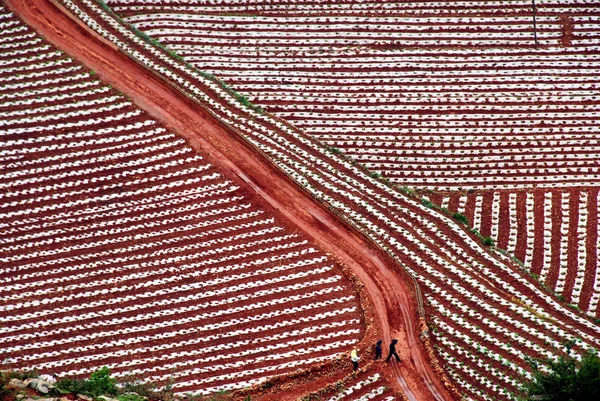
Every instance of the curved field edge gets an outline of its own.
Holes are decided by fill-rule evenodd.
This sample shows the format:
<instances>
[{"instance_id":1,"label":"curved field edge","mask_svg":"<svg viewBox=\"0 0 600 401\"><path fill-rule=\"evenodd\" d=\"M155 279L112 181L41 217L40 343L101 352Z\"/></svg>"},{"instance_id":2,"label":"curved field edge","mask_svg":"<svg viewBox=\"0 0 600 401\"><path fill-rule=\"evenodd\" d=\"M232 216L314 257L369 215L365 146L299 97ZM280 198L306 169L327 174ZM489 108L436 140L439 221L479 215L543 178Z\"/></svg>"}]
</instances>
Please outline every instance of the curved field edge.
<instances>
[{"instance_id":1,"label":"curved field edge","mask_svg":"<svg viewBox=\"0 0 600 401\"><path fill-rule=\"evenodd\" d=\"M236 107L239 105L239 99L227 87L223 88L223 84L212 77L201 73L197 73L197 71L191 70L195 80L199 78L209 84L209 87L204 89L210 91L221 91L225 89L221 94L225 99ZM142 35L138 32L134 35L128 32L134 40L137 39L142 45L150 45L149 49L155 51L154 55L159 54L163 58L176 63L180 61L178 57L169 58L174 55L168 54L165 58L165 54L158 51L164 49L155 49L152 45L156 44L152 39ZM211 98L206 96L203 92L193 87L191 88L193 95L190 96L190 92L186 89L190 86L188 82L182 86L175 84L180 91L185 93L189 96L199 98L203 107L206 107L206 103L210 103L212 102ZM221 115L217 115L218 119L233 131L240 134L240 129L244 125L233 124ZM424 323L421 297L418 298L419 313L422 319L418 322L417 326L419 326L422 333L426 334L427 331ZM143 62L144 56L129 49L125 49L124 52L138 62ZM268 160L271 158L265 154L265 148L257 147L254 143L249 142L257 152L261 153ZM284 168L280 165L276 164L275 166L285 173L289 177L297 181L295 174L291 174ZM157 69L161 72L158 74L164 78L163 74L167 76L167 77L173 73L167 68L159 68ZM329 205L327 205L329 209L339 216L347 220L339 211ZM435 364L438 375L443 376L443 371L436 362ZM319 200L322 200L319 194L311 191L308 191L311 195ZM427 353L430 357L434 356L431 347L427 346ZM253 107L250 107L251 110L263 115L261 110L257 110ZM447 379L442 380L448 385L450 389L454 390ZM422 338L428 346L428 339L425 334ZM94 21L90 23L97 28L101 26ZM408 275L414 284L417 284L412 275ZM211 114L215 115L214 110L210 108L207 109ZM280 121L275 122L282 127L286 127ZM182 71L184 71L190 66L183 65ZM107 36L114 40L115 37L108 33ZM407 322L411 329L412 329L413 322ZM310 189L304 185L300 186L305 190ZM135 35L140 35L143 40L139 40ZM175 78L175 82L181 83L180 79ZM113 21L114 24L119 25L119 22ZM405 322L406 324L408 319L405 315ZM359 226L358 230L362 232L363 231ZM242 135L242 139L249 139L243 136ZM102 8L106 11L106 6ZM173 85L173 80L169 82ZM415 291L419 291L418 286ZM422 365L420 369L425 369ZM351 226L356 227L355 225L351 224ZM99 7L96 11L100 11ZM242 106L245 106L242 101ZM287 126L286 129L290 129Z\"/></svg>"},{"instance_id":2,"label":"curved field edge","mask_svg":"<svg viewBox=\"0 0 600 401\"><path fill-rule=\"evenodd\" d=\"M448 219L439 216L404 198L381 183L364 177L356 168L330 154L283 123L253 111L239 110L237 101L231 100L225 108L221 103L221 119L242 132L275 161L283 169L318 198L323 200L382 245L423 282L427 285L427 292L434 293L437 287L433 284L435 270L426 271L428 266L416 252L427 252L419 246L425 241L414 242L415 235L429 239L428 245L453 260L445 264L443 260L430 253L428 262L430 267L435 262L437 268L445 267L464 279L472 278L472 290L477 289L479 297L497 297L484 283L490 278L489 271L484 271L485 279L473 266L498 270L507 275L513 288L506 288L517 298L524 293L528 294L522 299L535 298L534 306L528 306L536 310L536 318L549 319L555 314L574 324L572 329L556 322L562 328L553 330L534 318L538 330L543 327L553 333L553 344L556 344L556 336L573 335L583 338L588 345L596 345L596 327L567 309L550 297L540 294L536 285L513 270L514 266L489 254L478 245L474 239L459 229ZM521 318L527 317L525 309L508 294L502 293L508 308L519 314ZM257 129L265 125L286 135L269 138L258 132L248 132L246 127ZM202 82L205 86L217 92L219 100L227 99L227 94L212 82ZM440 235L434 231L441 226L453 238L449 245L446 234L431 241L431 237ZM481 393L473 383L463 382L460 387L465 391ZM196 89L189 82L176 76L170 77L186 86L193 93ZM397 217L402 214L420 227L400 225L403 219ZM332 176L346 188L342 192L330 183ZM203 90L195 95L209 105L213 99L203 95ZM466 377L457 366L454 378L463 381ZM461 247L468 250L467 255L460 256L455 254ZM474 332L469 326L458 326L459 333L463 330ZM168 76L173 72L162 66L161 72ZM403 236L399 241L392 233L402 232ZM435 308L440 316L444 314L438 303ZM500 390L491 387L491 392L503 394ZM412 250L403 246L402 242L410 243ZM467 357L474 352L464 347ZM497 275L490 277L505 284ZM246 118L242 118L234 113L246 114ZM280 152L274 152L271 146L276 146ZM316 159L307 149L318 154ZM483 338L479 332L474 338ZM380 223L373 225L371 218ZM444 296L443 292L437 291L438 296ZM314 168L321 176L311 172ZM195 81L204 78L196 76ZM407 259L405 254L410 254L411 258ZM450 313L450 320L456 320ZM401 211L399 205L407 209ZM329 167L323 160L330 162ZM507 351L495 350L500 353Z\"/></svg>"},{"instance_id":3,"label":"curved field edge","mask_svg":"<svg viewBox=\"0 0 600 401\"><path fill-rule=\"evenodd\" d=\"M0 25L8 47L17 47L15 58L3 52L1 96L3 168L0 210L3 244L0 248L3 322L0 331L4 367L31 366L61 374L80 376L104 363L116 366L119 376L133 372L156 381L176 376L179 388L191 369L211 362L211 368L224 368L218 363L244 355L245 366L221 379L221 385L244 384L240 376L254 374L254 382L261 378L269 362L253 372L244 372L257 354L266 353L265 342L278 342L277 347L305 344L298 354L319 353L320 358L292 358L287 372L335 357L340 350L356 345L363 327L356 294L334 261L300 235L295 226L277 222L278 213L256 207L265 204L237 178L207 162L206 154L199 154L180 137L172 133L77 62L51 46L5 8L3 2L0 6ZM321 314L322 323L340 330L328 332L335 341L318 343L311 328L312 309L325 302L334 313ZM319 294L306 289L319 281L307 281L305 287L296 279L334 270L341 286L330 297L324 281ZM185 389L200 391L211 385L197 380L219 376L199 369ZM114 110L96 107L103 98L114 103ZM294 289L284 282L290 279L301 285ZM277 353L275 360L290 358L286 353ZM236 352L215 355L223 347ZM249 318L252 327L243 327L243 318ZM58 107L76 110L59 114ZM348 308L339 306L348 295ZM67 98L67 102L55 104L56 98ZM242 297L226 295L243 290ZM69 79L82 84L65 86ZM287 367L274 363L280 373ZM44 71L29 73L40 65ZM220 273L236 275L219 279ZM181 350L187 358L177 361ZM347 313L348 320L334 318ZM292 276L277 272L293 270ZM312 294L314 298L301 305Z\"/></svg>"},{"instance_id":4,"label":"curved field edge","mask_svg":"<svg viewBox=\"0 0 600 401\"><path fill-rule=\"evenodd\" d=\"M539 43L535 45L530 23L531 2L515 1L500 5L501 1L444 3L394 2L323 2L248 4L225 0L210 5L204 1L111 0L107 3L128 21L156 39L189 62L226 80L253 102L289 122L307 134L334 147L398 184L439 190L472 189L495 190L494 200L484 194L483 214L471 219L485 236L497 237L486 229L491 204L505 193L544 187L562 204L580 202L556 218L557 231L569 230L569 239L559 238L555 247L539 223L530 224L531 209L539 209L538 200L521 202L521 195L512 198L524 209L513 214L519 223L526 217L528 223L507 230L517 244L516 256L544 280L545 270L550 270L550 278L542 282L570 303L594 316L600 296L596 251L584 249L577 224L592 221L596 211L590 201L587 216L583 208L587 199L596 200L596 196L577 196L575 188L585 185L595 188L599 177L597 127L591 123L599 113L595 89L598 85L597 2L547 0L537 5ZM588 238L597 237L597 227L587 225ZM551 204L546 213L558 208L556 202L542 199L542 205ZM539 267L541 256L550 263ZM573 191L570 201L563 195ZM503 234L495 242L505 242Z\"/></svg>"}]
</instances>

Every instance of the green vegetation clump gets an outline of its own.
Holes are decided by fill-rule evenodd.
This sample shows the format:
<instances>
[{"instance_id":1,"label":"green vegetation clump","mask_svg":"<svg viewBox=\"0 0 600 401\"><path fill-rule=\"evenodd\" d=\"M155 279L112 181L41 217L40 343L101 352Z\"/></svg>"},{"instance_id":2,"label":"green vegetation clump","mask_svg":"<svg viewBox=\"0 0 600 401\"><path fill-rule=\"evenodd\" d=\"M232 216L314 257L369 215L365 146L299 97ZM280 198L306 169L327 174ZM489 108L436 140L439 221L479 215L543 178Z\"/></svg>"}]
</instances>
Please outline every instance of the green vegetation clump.
<instances>
[{"instance_id":1,"label":"green vegetation clump","mask_svg":"<svg viewBox=\"0 0 600 401\"><path fill-rule=\"evenodd\" d=\"M533 370L533 377L532 381L524 384L522 388L524 394L521 398L522 401L587 401L600 399L600 359L596 350L590 349L585 353L580 362L570 354L575 341L571 341L565 344L567 354L560 356L558 360L548 359L542 361L534 359L527 359Z\"/></svg>"},{"instance_id":2,"label":"green vegetation clump","mask_svg":"<svg viewBox=\"0 0 600 401\"><path fill-rule=\"evenodd\" d=\"M54 385L58 391L64 394L82 394L97 397L101 395L112 396L116 396L119 392L116 379L110 377L110 371L106 366L91 374L90 379L78 379L66 378L58 380Z\"/></svg>"},{"instance_id":3,"label":"green vegetation clump","mask_svg":"<svg viewBox=\"0 0 600 401\"><path fill-rule=\"evenodd\" d=\"M455 220L463 224L468 225L469 225L469 222L467 218L462 214L457 212L452 215L452 216Z\"/></svg>"},{"instance_id":4,"label":"green vegetation clump","mask_svg":"<svg viewBox=\"0 0 600 401\"><path fill-rule=\"evenodd\" d=\"M17 379L23 381L30 378L35 378L39 376L39 373L35 370L21 371L0 371L0 400L7 398L11 394L11 390L6 388L11 379Z\"/></svg>"},{"instance_id":5,"label":"green vegetation clump","mask_svg":"<svg viewBox=\"0 0 600 401\"><path fill-rule=\"evenodd\" d=\"M123 382L119 382L110 376L110 371L107 367L103 367L97 371L91 374L89 379L60 378L56 381L47 396L53 399L66 395L84 395L99 400L106 397L120 401L174 401L178 400L193 401L231 401L232 397L225 391L221 391L209 396L187 394L183 397L175 397L173 389L173 381L171 380L162 388L153 383L145 383L133 376L126 377ZM39 378L39 374L36 370L28 371L14 370L16 371L0 371L0 400L13 397L20 391L13 388L7 388L11 379L17 379L21 381L31 378ZM246 396L245 401L250 401L250 396ZM38 400L44 401L44 397Z\"/></svg>"},{"instance_id":6,"label":"green vegetation clump","mask_svg":"<svg viewBox=\"0 0 600 401\"><path fill-rule=\"evenodd\" d=\"M485 246L493 246L494 244L494 240L489 236L482 239L484 240L482 241Z\"/></svg>"},{"instance_id":7,"label":"green vegetation clump","mask_svg":"<svg viewBox=\"0 0 600 401\"><path fill-rule=\"evenodd\" d=\"M430 201L424 198L422 200L421 198L421 203L425 206L429 208L434 209L436 208L436 205L435 205Z\"/></svg>"}]
</instances>

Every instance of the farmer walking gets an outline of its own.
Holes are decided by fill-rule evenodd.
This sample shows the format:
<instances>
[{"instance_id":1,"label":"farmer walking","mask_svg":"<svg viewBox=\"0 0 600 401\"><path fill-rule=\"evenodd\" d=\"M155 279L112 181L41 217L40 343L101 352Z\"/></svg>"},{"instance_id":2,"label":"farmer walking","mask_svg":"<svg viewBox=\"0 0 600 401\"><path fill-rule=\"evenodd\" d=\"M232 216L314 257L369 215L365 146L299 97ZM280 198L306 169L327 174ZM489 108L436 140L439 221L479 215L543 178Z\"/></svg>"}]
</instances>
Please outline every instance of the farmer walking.
<instances>
[{"instance_id":1,"label":"farmer walking","mask_svg":"<svg viewBox=\"0 0 600 401\"><path fill-rule=\"evenodd\" d=\"M382 345L382 341L381 339L377 341L375 348L375 356L374 360L382 359L382 348L381 343Z\"/></svg>"},{"instance_id":2,"label":"farmer walking","mask_svg":"<svg viewBox=\"0 0 600 401\"><path fill-rule=\"evenodd\" d=\"M401 359L397 353L395 348L398 341L397 339L393 339L389 347L389 353L386 359L386 362L389 362L393 354L395 356L397 361L401 363Z\"/></svg>"},{"instance_id":3,"label":"farmer walking","mask_svg":"<svg viewBox=\"0 0 600 401\"><path fill-rule=\"evenodd\" d=\"M358 357L356 349L353 349L351 353L351 360L353 364L353 371L356 371L358 368L358 362L360 358L361 357Z\"/></svg>"}]
</instances>

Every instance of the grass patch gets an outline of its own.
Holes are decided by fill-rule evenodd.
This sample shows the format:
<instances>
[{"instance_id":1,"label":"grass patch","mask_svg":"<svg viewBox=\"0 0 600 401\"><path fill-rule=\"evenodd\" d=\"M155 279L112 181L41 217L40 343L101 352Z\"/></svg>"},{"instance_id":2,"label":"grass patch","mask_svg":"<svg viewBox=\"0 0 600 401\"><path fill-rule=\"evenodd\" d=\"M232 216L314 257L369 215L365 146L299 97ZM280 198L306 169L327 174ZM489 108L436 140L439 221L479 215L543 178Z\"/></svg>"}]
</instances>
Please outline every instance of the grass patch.
<instances>
[{"instance_id":1,"label":"grass patch","mask_svg":"<svg viewBox=\"0 0 600 401\"><path fill-rule=\"evenodd\" d=\"M469 222L467 218L462 214L457 212L453 214L452 213L452 218L453 218L457 221L465 225L469 225Z\"/></svg>"},{"instance_id":2,"label":"grass patch","mask_svg":"<svg viewBox=\"0 0 600 401\"><path fill-rule=\"evenodd\" d=\"M421 201L422 205L423 205L431 209L435 209L436 207L437 206L430 201L424 198L422 198Z\"/></svg>"},{"instance_id":3,"label":"grass patch","mask_svg":"<svg viewBox=\"0 0 600 401\"><path fill-rule=\"evenodd\" d=\"M493 246L494 244L494 240L489 236L488 236L484 238L483 239L482 241L485 246Z\"/></svg>"}]
</instances>

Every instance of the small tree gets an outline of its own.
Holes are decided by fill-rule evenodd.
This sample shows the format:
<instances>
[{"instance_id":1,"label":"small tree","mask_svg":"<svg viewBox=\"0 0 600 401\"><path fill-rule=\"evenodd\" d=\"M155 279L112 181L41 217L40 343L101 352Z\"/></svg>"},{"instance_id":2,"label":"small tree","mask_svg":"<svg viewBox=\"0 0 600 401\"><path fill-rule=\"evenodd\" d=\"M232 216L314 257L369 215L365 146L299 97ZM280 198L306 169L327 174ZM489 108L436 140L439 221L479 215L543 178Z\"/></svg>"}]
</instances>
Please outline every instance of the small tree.
<instances>
[{"instance_id":1,"label":"small tree","mask_svg":"<svg viewBox=\"0 0 600 401\"><path fill-rule=\"evenodd\" d=\"M117 395L116 379L110 377L110 370L105 366L97 371L92 373L87 383L89 393L95 396L104 395Z\"/></svg>"},{"instance_id":2,"label":"small tree","mask_svg":"<svg viewBox=\"0 0 600 401\"><path fill-rule=\"evenodd\" d=\"M576 341L571 341L565 344L566 354L559 357L557 361L547 359L544 364L549 368L547 372L540 370L540 360L528 359L528 362L533 369L533 380L523 385L524 395L521 400L532 401L587 401L600 399L600 359L597 354L596 350L590 349L583 355L581 363L571 355L571 350Z\"/></svg>"},{"instance_id":3,"label":"small tree","mask_svg":"<svg viewBox=\"0 0 600 401\"><path fill-rule=\"evenodd\" d=\"M111 396L117 395L118 391L116 379L110 377L110 371L106 366L91 374L90 379L84 380L80 379L64 378L57 381L55 385L59 392L66 394L86 394L95 397L102 395Z\"/></svg>"}]
</instances>

